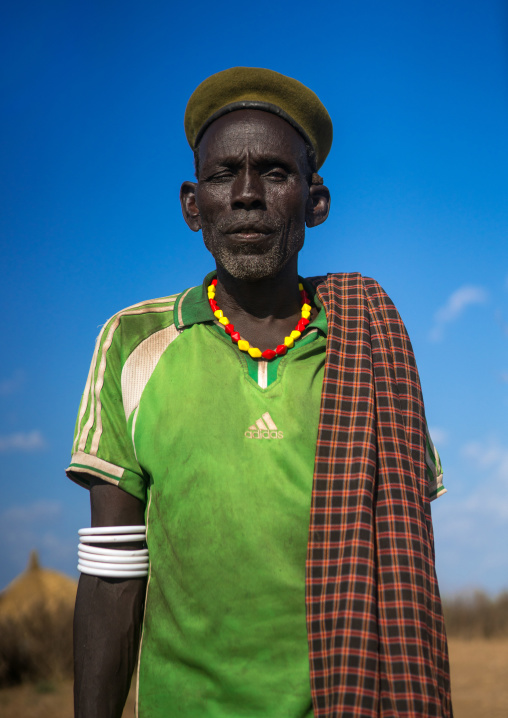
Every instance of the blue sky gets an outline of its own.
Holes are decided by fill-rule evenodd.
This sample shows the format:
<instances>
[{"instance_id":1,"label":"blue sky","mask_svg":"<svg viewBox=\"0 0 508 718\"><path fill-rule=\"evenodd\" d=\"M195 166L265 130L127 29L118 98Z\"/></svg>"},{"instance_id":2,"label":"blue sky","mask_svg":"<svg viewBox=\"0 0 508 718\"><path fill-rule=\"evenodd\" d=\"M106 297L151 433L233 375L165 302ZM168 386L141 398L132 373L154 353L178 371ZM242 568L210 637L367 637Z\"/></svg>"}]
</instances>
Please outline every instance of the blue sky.
<instances>
[{"instance_id":1,"label":"blue sky","mask_svg":"<svg viewBox=\"0 0 508 718\"><path fill-rule=\"evenodd\" d=\"M176 292L199 282L212 265L200 238L185 227L178 202L179 185L193 176L192 157L183 132L183 115L190 92L209 74L234 65L266 66L295 77L316 90L334 119L335 144L321 172L332 193L332 213L325 225L309 231L299 266L303 275L355 270L376 278L395 301L409 329L420 369L429 424L443 460L448 493L434 504L437 568L443 593L481 586L494 593L508 586L508 194L508 16L506 3L496 0L307 3L299 2L216 3L25 1L10 4L0 20L1 170L2 352L0 358L0 589L25 566L30 548L38 548L43 564L76 575L76 530L89 522L88 494L65 478L76 413L98 329L116 310L141 300Z\"/></svg>"}]
</instances>

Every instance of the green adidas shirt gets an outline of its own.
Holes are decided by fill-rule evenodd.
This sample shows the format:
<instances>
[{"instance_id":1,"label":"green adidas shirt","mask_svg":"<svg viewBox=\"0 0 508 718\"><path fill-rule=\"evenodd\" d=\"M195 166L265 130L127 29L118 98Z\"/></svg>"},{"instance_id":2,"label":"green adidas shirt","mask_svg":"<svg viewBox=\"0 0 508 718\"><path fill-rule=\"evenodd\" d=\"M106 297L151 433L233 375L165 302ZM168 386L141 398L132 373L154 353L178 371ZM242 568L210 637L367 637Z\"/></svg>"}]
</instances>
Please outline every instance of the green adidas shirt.
<instances>
[{"instance_id":1,"label":"green adidas shirt","mask_svg":"<svg viewBox=\"0 0 508 718\"><path fill-rule=\"evenodd\" d=\"M214 320L205 295L212 274L201 285L180 295L140 304L120 312L105 325L98 339L78 417L69 476L84 485L91 473L146 501L147 542L151 559L140 655L138 693L139 716L193 718L312 716L305 606L305 568L314 461L326 348L326 319L323 308L301 338L285 356L271 362L258 361L239 351ZM428 437L429 482L431 494L440 494L439 459Z\"/></svg>"}]
</instances>

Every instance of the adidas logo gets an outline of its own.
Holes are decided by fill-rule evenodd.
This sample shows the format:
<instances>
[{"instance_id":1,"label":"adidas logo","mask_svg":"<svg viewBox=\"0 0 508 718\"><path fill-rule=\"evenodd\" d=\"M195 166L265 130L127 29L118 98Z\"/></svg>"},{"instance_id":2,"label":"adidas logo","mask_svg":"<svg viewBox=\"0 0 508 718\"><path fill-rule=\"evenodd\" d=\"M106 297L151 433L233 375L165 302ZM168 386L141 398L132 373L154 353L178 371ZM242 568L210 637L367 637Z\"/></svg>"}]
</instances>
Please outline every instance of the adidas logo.
<instances>
[{"instance_id":1,"label":"adidas logo","mask_svg":"<svg viewBox=\"0 0 508 718\"><path fill-rule=\"evenodd\" d=\"M283 439L283 432L278 430L269 413L267 412L244 432L245 438L254 439Z\"/></svg>"}]
</instances>

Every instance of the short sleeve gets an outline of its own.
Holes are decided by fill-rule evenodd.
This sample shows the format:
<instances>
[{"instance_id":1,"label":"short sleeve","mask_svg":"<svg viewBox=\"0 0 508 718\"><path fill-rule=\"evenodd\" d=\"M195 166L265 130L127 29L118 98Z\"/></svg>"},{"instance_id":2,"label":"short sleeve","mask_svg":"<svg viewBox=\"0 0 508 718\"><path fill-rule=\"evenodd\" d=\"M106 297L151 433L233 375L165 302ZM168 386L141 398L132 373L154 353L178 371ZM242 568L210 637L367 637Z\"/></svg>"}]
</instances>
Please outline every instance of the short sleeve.
<instances>
[{"instance_id":1,"label":"short sleeve","mask_svg":"<svg viewBox=\"0 0 508 718\"><path fill-rule=\"evenodd\" d=\"M426 427L426 467L429 486L429 497L431 502L448 491L443 484L443 471L439 454L433 443L428 427Z\"/></svg>"},{"instance_id":2,"label":"short sleeve","mask_svg":"<svg viewBox=\"0 0 508 718\"><path fill-rule=\"evenodd\" d=\"M132 438L133 420L128 421L124 410L121 385L121 374L123 362L121 316L116 314L103 328L97 340L85 388L80 405L75 430L71 462L66 471L68 477L82 486L89 487L89 476L95 476L115 485L143 501L146 501L146 479L142 470L137 461Z\"/></svg>"}]
</instances>

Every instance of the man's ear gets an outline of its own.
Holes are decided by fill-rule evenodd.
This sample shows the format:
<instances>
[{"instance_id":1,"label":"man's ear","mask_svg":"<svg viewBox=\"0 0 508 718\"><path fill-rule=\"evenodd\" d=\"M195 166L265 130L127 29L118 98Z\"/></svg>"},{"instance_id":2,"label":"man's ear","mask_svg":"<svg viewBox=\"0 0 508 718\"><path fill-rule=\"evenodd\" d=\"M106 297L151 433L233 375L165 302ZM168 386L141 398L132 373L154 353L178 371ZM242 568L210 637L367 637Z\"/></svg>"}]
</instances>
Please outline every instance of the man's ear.
<instances>
[{"instance_id":1,"label":"man's ear","mask_svg":"<svg viewBox=\"0 0 508 718\"><path fill-rule=\"evenodd\" d=\"M330 206L330 193L327 187L321 184L312 184L309 189L309 196L306 209L306 226L310 228L318 225L324 222L328 217Z\"/></svg>"},{"instance_id":2,"label":"man's ear","mask_svg":"<svg viewBox=\"0 0 508 718\"><path fill-rule=\"evenodd\" d=\"M185 221L192 231L197 232L201 229L201 220L199 210L196 203L196 183L188 181L184 181L180 190L180 199L182 211Z\"/></svg>"}]
</instances>

